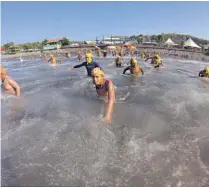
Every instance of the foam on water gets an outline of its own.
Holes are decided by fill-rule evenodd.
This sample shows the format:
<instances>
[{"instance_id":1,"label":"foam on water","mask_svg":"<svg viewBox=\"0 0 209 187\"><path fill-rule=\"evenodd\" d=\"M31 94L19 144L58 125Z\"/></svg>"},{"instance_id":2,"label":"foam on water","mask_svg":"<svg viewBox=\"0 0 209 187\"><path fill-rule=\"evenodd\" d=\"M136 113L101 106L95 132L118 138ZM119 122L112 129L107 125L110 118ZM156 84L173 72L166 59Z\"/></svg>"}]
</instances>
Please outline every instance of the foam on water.
<instances>
[{"instance_id":1,"label":"foam on water","mask_svg":"<svg viewBox=\"0 0 209 187\"><path fill-rule=\"evenodd\" d=\"M140 65L145 69L145 75L137 78L122 75L123 68L108 67L114 58L101 58L97 61L102 65L109 79L113 80L116 87L116 104L113 116L113 125L104 125L103 117L105 109L103 101L98 99L91 78L87 77L85 68L75 69L69 72L67 68L76 64L75 59L63 60L64 64L59 65L53 70L46 64L40 61L33 61L25 62L24 66L16 62L3 62L10 75L21 84L22 95L20 99L5 94L1 95L2 109L2 126L1 130L2 154L2 185L42 186L51 185L74 186L134 186L165 187L206 187L209 183L209 159L208 154L209 132L208 122L209 100L209 87L207 83L195 77L205 64L195 61L171 60L164 60L166 68L158 70L152 69L149 63L140 61ZM126 62L130 58L125 57Z\"/></svg>"}]
</instances>

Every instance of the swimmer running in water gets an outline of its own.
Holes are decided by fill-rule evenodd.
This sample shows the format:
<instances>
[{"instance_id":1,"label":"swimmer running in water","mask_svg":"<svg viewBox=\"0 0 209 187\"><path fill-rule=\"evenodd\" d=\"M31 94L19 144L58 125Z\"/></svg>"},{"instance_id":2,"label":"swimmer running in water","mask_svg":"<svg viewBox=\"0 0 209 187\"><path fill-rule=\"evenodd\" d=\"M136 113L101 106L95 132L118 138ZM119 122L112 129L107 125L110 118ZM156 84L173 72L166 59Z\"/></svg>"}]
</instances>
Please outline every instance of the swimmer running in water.
<instances>
[{"instance_id":1,"label":"swimmer running in water","mask_svg":"<svg viewBox=\"0 0 209 187\"><path fill-rule=\"evenodd\" d=\"M146 57L143 51L141 54L141 58L143 61Z\"/></svg>"},{"instance_id":2,"label":"swimmer running in water","mask_svg":"<svg viewBox=\"0 0 209 187\"><path fill-rule=\"evenodd\" d=\"M143 76L144 74L144 72L141 66L138 65L136 58L131 58L130 62L130 66L128 66L128 67L124 69L123 73L124 75L126 71L129 70L130 70L131 74L132 74L138 75L139 71L141 71Z\"/></svg>"},{"instance_id":3,"label":"swimmer running in water","mask_svg":"<svg viewBox=\"0 0 209 187\"><path fill-rule=\"evenodd\" d=\"M1 65L0 68L1 66L1 79L3 87L6 91L8 93L18 96L20 96L20 87L16 81L11 78L13 77L8 76L7 73L6 69Z\"/></svg>"},{"instance_id":4,"label":"swimmer running in water","mask_svg":"<svg viewBox=\"0 0 209 187\"><path fill-rule=\"evenodd\" d=\"M108 97L108 102L106 107L105 118L105 122L107 123L111 123L112 114L113 110L113 108L115 101L115 91L114 86L111 80L105 79L105 76L104 71L97 67L92 70L91 74L93 81L93 83L96 87L97 94L102 97Z\"/></svg>"},{"instance_id":5,"label":"swimmer running in water","mask_svg":"<svg viewBox=\"0 0 209 187\"><path fill-rule=\"evenodd\" d=\"M92 53L86 53L85 58L86 56L86 61L81 64L77 65L73 67L71 67L67 70L71 70L75 68L79 68L83 66L85 66L87 71L87 75L90 76L91 76L91 72L94 68L99 67L101 69L102 69L100 65L96 62L93 61L93 58Z\"/></svg>"},{"instance_id":6,"label":"swimmer running in water","mask_svg":"<svg viewBox=\"0 0 209 187\"><path fill-rule=\"evenodd\" d=\"M154 68L160 68L158 67L163 66L163 63L160 57L161 56L157 54L152 57L150 57L146 58L145 62L149 59L151 59L151 64L155 65L154 66Z\"/></svg>"},{"instance_id":7,"label":"swimmer running in water","mask_svg":"<svg viewBox=\"0 0 209 187\"><path fill-rule=\"evenodd\" d=\"M199 77L205 77L209 78L209 67L208 65L205 69L200 71L199 73Z\"/></svg>"},{"instance_id":8,"label":"swimmer running in water","mask_svg":"<svg viewBox=\"0 0 209 187\"><path fill-rule=\"evenodd\" d=\"M81 61L83 57L82 56L81 51L78 51L78 57L77 57L80 63L80 61Z\"/></svg>"},{"instance_id":9,"label":"swimmer running in water","mask_svg":"<svg viewBox=\"0 0 209 187\"><path fill-rule=\"evenodd\" d=\"M48 62L51 62L51 65L55 66L58 61L61 65L63 63L61 61L56 59L54 56L55 55L50 54L50 58L49 58Z\"/></svg>"},{"instance_id":10,"label":"swimmer running in water","mask_svg":"<svg viewBox=\"0 0 209 187\"><path fill-rule=\"evenodd\" d=\"M115 60L116 67L121 67L122 65L122 57L119 55L118 55Z\"/></svg>"}]
</instances>

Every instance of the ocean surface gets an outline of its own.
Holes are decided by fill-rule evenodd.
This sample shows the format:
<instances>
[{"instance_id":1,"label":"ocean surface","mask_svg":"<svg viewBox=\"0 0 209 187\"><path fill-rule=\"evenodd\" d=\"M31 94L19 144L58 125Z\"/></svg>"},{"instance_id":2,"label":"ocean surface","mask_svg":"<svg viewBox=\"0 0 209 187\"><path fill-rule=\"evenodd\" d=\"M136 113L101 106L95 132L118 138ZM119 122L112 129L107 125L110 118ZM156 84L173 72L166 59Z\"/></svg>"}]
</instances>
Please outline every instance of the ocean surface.
<instances>
[{"instance_id":1,"label":"ocean surface","mask_svg":"<svg viewBox=\"0 0 209 187\"><path fill-rule=\"evenodd\" d=\"M148 62L143 62L139 58L139 63L144 69L146 75L135 78L129 75L122 75L123 69L110 64L115 60L111 57L95 59L104 68L107 78L113 80L115 86L116 98L112 124L106 125L103 120L106 105L98 97L91 79L87 75L84 67L70 71L66 69L79 63L75 56L70 59L62 59L64 64L58 64L56 68L52 68L49 64L38 59L34 61L14 61L2 62L8 73L21 85L21 97L17 98L6 94L2 89L1 100L1 181L3 186L44 186L119 187L209 187L209 79L198 77L199 71L209 64L201 62L170 59L163 59L164 67L156 71ZM126 57L123 62L127 63L130 58Z\"/></svg>"}]
</instances>

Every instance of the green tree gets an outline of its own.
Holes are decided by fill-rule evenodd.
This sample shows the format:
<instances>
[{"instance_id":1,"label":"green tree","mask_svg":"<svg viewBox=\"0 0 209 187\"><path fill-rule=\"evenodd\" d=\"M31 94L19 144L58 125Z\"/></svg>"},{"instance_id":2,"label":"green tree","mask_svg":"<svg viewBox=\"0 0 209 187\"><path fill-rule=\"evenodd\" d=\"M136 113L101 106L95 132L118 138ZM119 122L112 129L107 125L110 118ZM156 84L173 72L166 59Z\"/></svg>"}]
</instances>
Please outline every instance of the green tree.
<instances>
[{"instance_id":1,"label":"green tree","mask_svg":"<svg viewBox=\"0 0 209 187\"><path fill-rule=\"evenodd\" d=\"M12 46L14 46L14 42L10 42L3 45L3 47L7 50Z\"/></svg>"},{"instance_id":2,"label":"green tree","mask_svg":"<svg viewBox=\"0 0 209 187\"><path fill-rule=\"evenodd\" d=\"M142 43L143 41L143 37L139 37L136 39L138 43Z\"/></svg>"},{"instance_id":3,"label":"green tree","mask_svg":"<svg viewBox=\"0 0 209 187\"><path fill-rule=\"evenodd\" d=\"M161 43L163 38L162 35L157 35L157 42L160 43Z\"/></svg>"},{"instance_id":4,"label":"green tree","mask_svg":"<svg viewBox=\"0 0 209 187\"><path fill-rule=\"evenodd\" d=\"M33 45L33 49L41 49L41 43L39 42L34 42Z\"/></svg>"},{"instance_id":5,"label":"green tree","mask_svg":"<svg viewBox=\"0 0 209 187\"><path fill-rule=\"evenodd\" d=\"M47 42L49 40L46 39L41 42L41 46L44 46Z\"/></svg>"},{"instance_id":6,"label":"green tree","mask_svg":"<svg viewBox=\"0 0 209 187\"><path fill-rule=\"evenodd\" d=\"M70 45L70 43L69 39L68 39L65 37L63 37L61 41L62 46L69 45Z\"/></svg>"},{"instance_id":7,"label":"green tree","mask_svg":"<svg viewBox=\"0 0 209 187\"><path fill-rule=\"evenodd\" d=\"M158 36L157 35L153 35L149 38L153 41L157 41L158 40Z\"/></svg>"},{"instance_id":8,"label":"green tree","mask_svg":"<svg viewBox=\"0 0 209 187\"><path fill-rule=\"evenodd\" d=\"M26 43L22 45L22 47L24 50L28 50L29 48L29 47L28 43Z\"/></svg>"}]
</instances>

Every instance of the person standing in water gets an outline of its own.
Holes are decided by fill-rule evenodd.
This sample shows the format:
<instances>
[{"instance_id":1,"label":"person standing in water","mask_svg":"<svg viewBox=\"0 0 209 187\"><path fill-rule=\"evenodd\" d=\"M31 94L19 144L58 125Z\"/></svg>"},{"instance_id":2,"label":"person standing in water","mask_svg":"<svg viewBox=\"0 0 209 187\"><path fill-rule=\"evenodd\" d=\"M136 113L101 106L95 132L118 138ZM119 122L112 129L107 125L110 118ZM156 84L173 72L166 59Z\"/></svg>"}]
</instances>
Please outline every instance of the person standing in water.
<instances>
[{"instance_id":1,"label":"person standing in water","mask_svg":"<svg viewBox=\"0 0 209 187\"><path fill-rule=\"evenodd\" d=\"M143 51L141 54L141 59L144 60L146 56L145 55Z\"/></svg>"},{"instance_id":2,"label":"person standing in water","mask_svg":"<svg viewBox=\"0 0 209 187\"><path fill-rule=\"evenodd\" d=\"M160 57L161 56L157 54L152 57L150 57L146 58L145 62L149 59L151 59L151 64L155 65L154 66L154 68L160 68L158 67L163 66L163 63Z\"/></svg>"},{"instance_id":3,"label":"person standing in water","mask_svg":"<svg viewBox=\"0 0 209 187\"><path fill-rule=\"evenodd\" d=\"M7 91L5 92L18 96L20 96L20 87L18 83L14 80L13 81L12 77L8 76L7 73L6 69L1 65L0 67L1 71L1 79L3 88Z\"/></svg>"},{"instance_id":4,"label":"person standing in water","mask_svg":"<svg viewBox=\"0 0 209 187\"><path fill-rule=\"evenodd\" d=\"M82 55L81 51L78 51L77 55L78 53L78 57L77 57L79 61L79 63L82 59L83 58Z\"/></svg>"},{"instance_id":5,"label":"person standing in water","mask_svg":"<svg viewBox=\"0 0 209 187\"><path fill-rule=\"evenodd\" d=\"M55 55L50 54L50 58L49 58L48 62L51 62L51 65L55 66L58 61L61 65L62 62L61 61L56 59L54 56Z\"/></svg>"},{"instance_id":6,"label":"person standing in water","mask_svg":"<svg viewBox=\"0 0 209 187\"><path fill-rule=\"evenodd\" d=\"M128 67L124 69L123 73L124 75L126 71L129 70L130 70L131 74L133 74L138 75L140 70L143 76L144 74L144 72L141 66L138 65L136 58L131 58L130 62L130 66L128 66Z\"/></svg>"},{"instance_id":7,"label":"person standing in water","mask_svg":"<svg viewBox=\"0 0 209 187\"><path fill-rule=\"evenodd\" d=\"M206 67L205 68L205 69L200 71L199 73L199 77L205 77L209 78L209 66L208 66Z\"/></svg>"},{"instance_id":8,"label":"person standing in water","mask_svg":"<svg viewBox=\"0 0 209 187\"><path fill-rule=\"evenodd\" d=\"M21 56L20 58L20 62L23 62L23 60Z\"/></svg>"},{"instance_id":9,"label":"person standing in water","mask_svg":"<svg viewBox=\"0 0 209 187\"><path fill-rule=\"evenodd\" d=\"M115 60L116 67L121 67L122 65L122 57L118 55Z\"/></svg>"},{"instance_id":10,"label":"person standing in water","mask_svg":"<svg viewBox=\"0 0 209 187\"><path fill-rule=\"evenodd\" d=\"M105 75L103 71L98 67L97 67L92 70L91 75L93 82L93 83L96 87L96 91L99 96L102 97L108 97L108 100L106 108L105 117L105 122L107 123L111 123L112 114L113 112L113 108L115 101L115 91L114 86L111 80L105 79Z\"/></svg>"},{"instance_id":11,"label":"person standing in water","mask_svg":"<svg viewBox=\"0 0 209 187\"><path fill-rule=\"evenodd\" d=\"M65 56L66 58L70 58L71 57L71 53L67 52L65 52Z\"/></svg>"},{"instance_id":12,"label":"person standing in water","mask_svg":"<svg viewBox=\"0 0 209 187\"><path fill-rule=\"evenodd\" d=\"M100 65L96 62L93 61L93 58L92 53L86 53L85 57L86 59L86 61L80 64L73 67L71 67L67 70L71 70L75 68L79 68L83 66L85 66L87 71L87 75L90 76L91 76L91 72L94 68L99 67L101 69L102 69Z\"/></svg>"}]
</instances>

